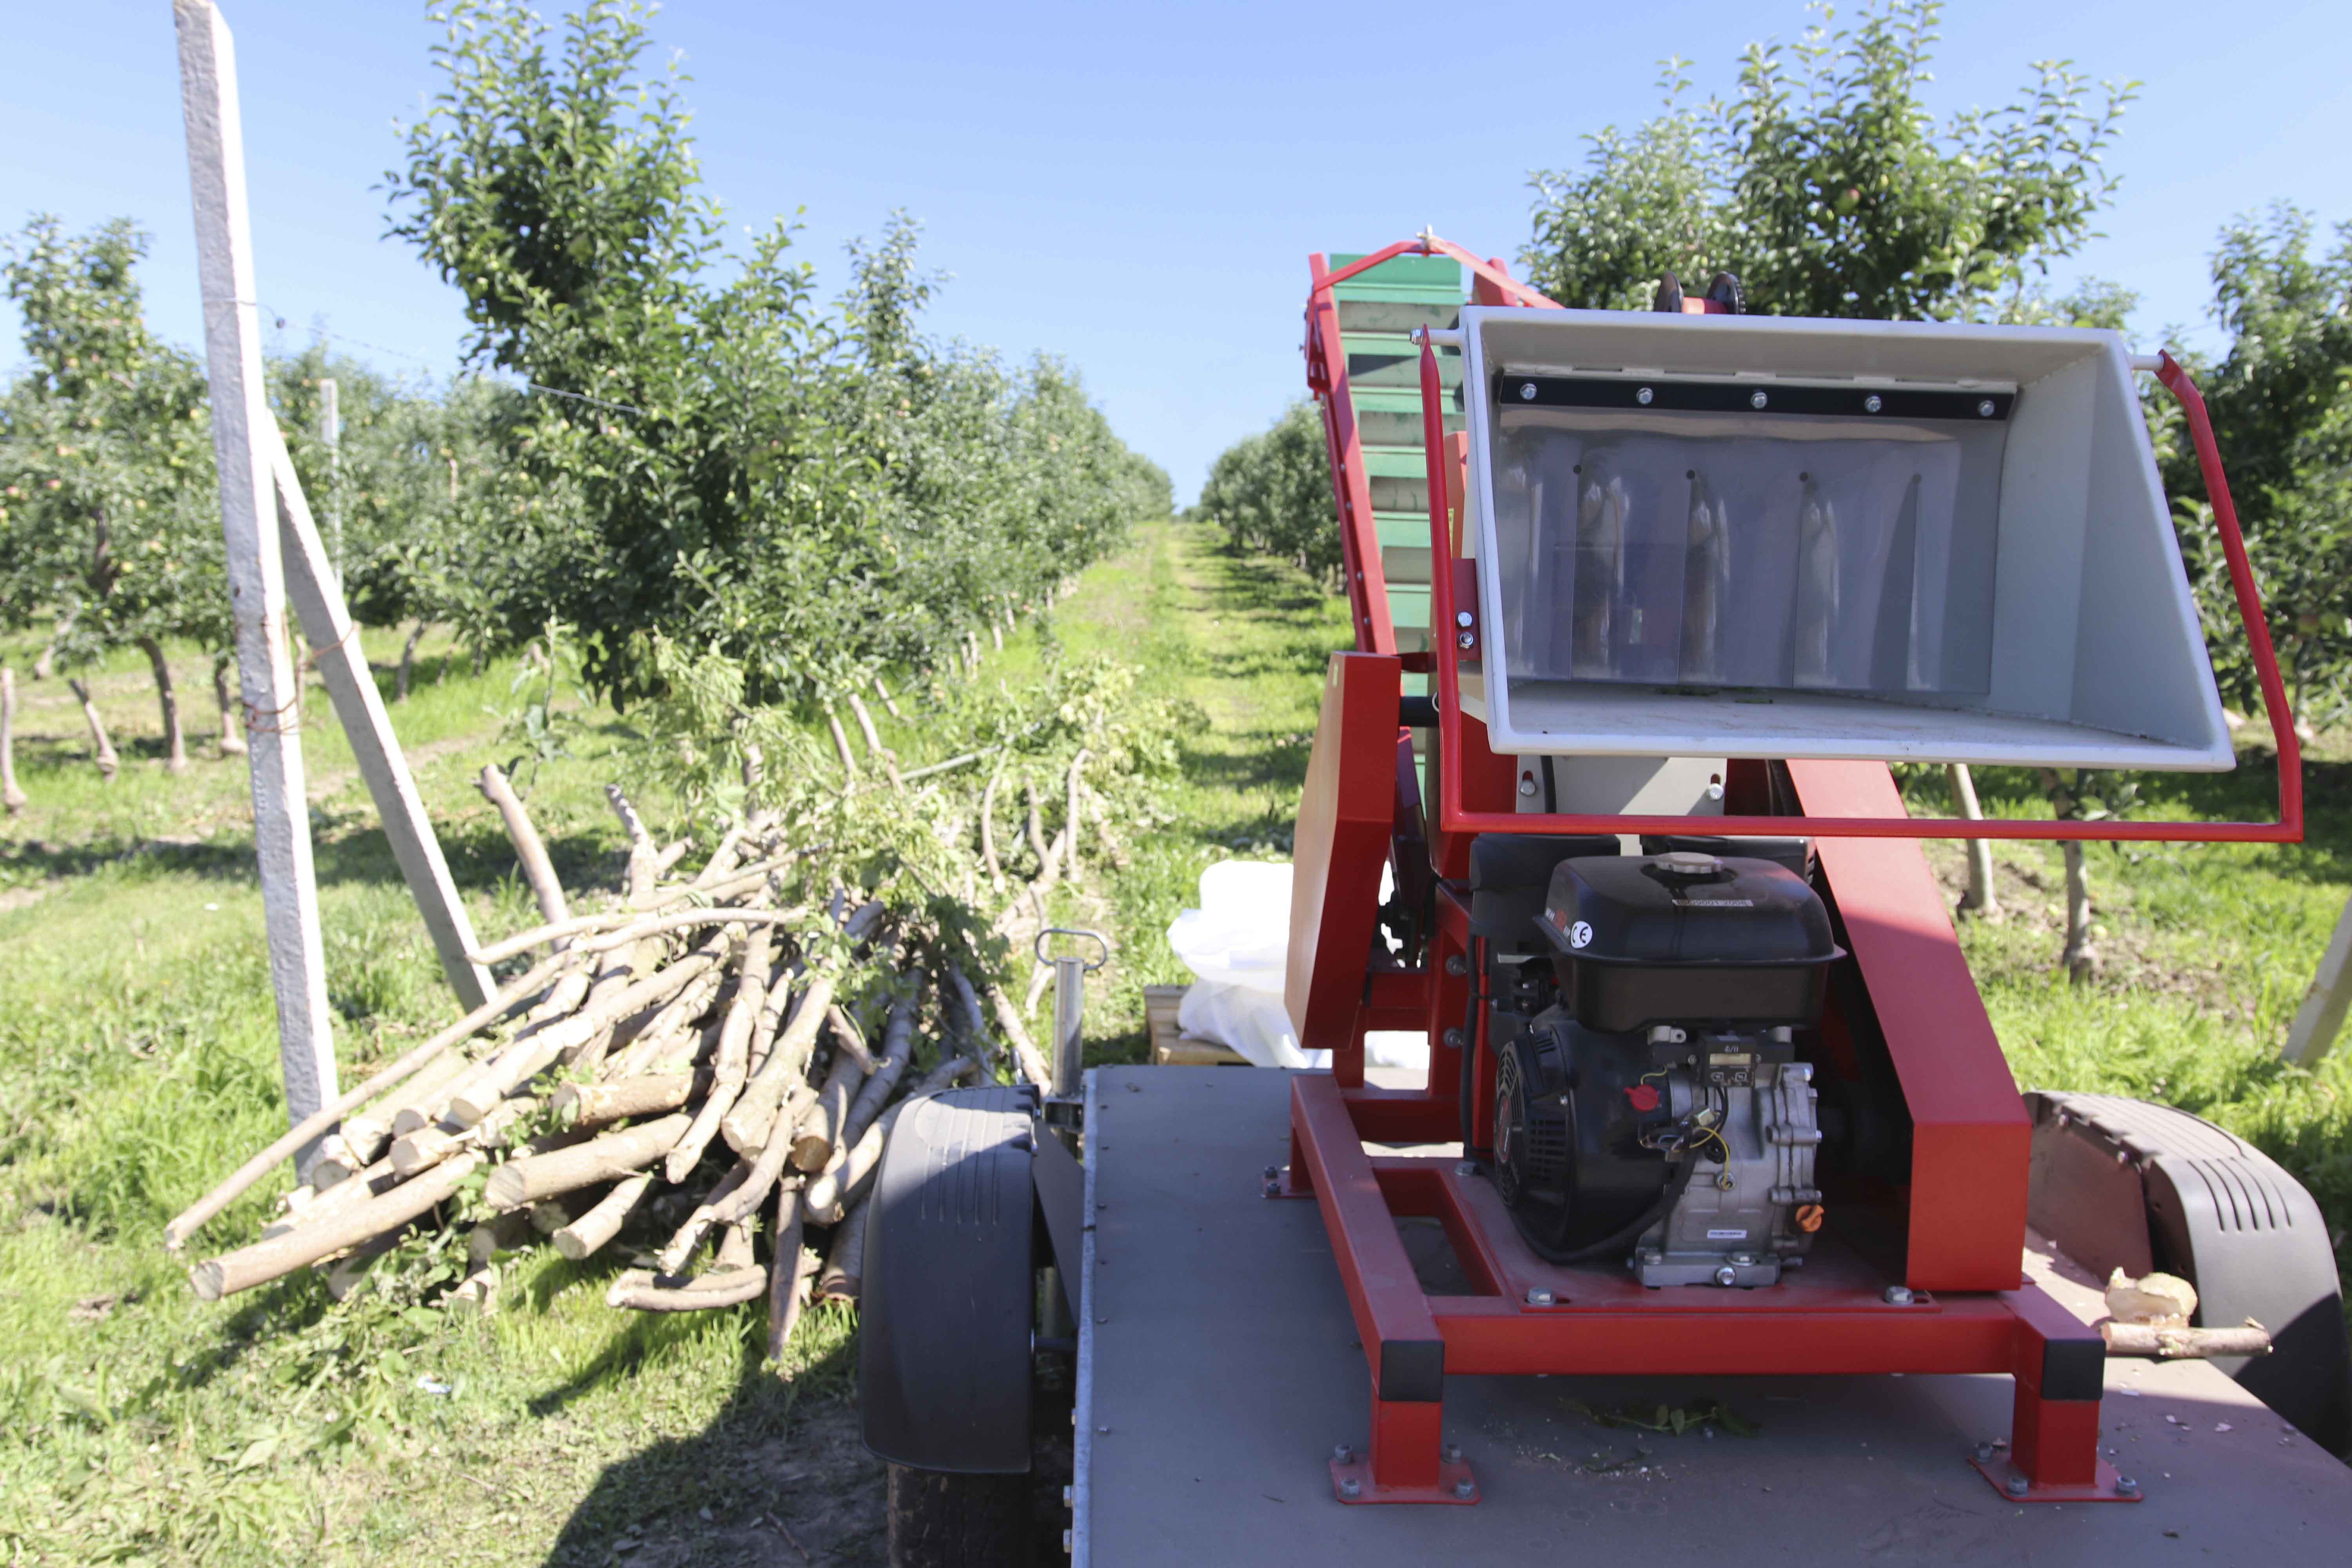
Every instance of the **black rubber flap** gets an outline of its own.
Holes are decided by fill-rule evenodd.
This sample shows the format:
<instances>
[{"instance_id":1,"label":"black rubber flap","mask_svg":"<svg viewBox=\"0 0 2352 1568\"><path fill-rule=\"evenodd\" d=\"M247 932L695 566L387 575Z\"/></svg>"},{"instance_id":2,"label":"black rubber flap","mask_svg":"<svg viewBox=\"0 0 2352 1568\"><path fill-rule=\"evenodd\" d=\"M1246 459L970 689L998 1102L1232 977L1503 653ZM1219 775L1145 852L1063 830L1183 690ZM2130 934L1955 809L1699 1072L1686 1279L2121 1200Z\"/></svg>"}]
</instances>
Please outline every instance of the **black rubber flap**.
<instances>
[{"instance_id":1,"label":"black rubber flap","mask_svg":"<svg viewBox=\"0 0 2352 1568\"><path fill-rule=\"evenodd\" d=\"M898 1116L877 1173L866 1237L860 1324L860 1403L866 1445L884 1460L918 1468L964 1473L1017 1473L1030 1468L1034 1205L1032 1102L1020 1089L994 1088L950 1092L911 1103Z\"/></svg>"}]
</instances>

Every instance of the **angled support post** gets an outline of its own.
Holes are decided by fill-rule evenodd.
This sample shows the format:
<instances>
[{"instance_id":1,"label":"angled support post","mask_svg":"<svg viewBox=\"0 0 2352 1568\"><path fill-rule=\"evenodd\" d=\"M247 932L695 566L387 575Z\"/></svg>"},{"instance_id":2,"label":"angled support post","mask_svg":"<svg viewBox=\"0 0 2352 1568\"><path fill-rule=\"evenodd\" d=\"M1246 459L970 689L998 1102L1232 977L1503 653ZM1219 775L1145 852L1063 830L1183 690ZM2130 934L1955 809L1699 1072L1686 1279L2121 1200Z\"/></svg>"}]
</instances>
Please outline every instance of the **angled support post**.
<instances>
[{"instance_id":1,"label":"angled support post","mask_svg":"<svg viewBox=\"0 0 2352 1568\"><path fill-rule=\"evenodd\" d=\"M269 477L277 434L267 405L232 41L227 26L209 0L173 0L208 364L209 395L248 757L255 834L289 1121L299 1122L339 1097L301 754L294 721L295 676L284 631L285 592ZM297 1152L297 1170L306 1171L315 1155L315 1144Z\"/></svg>"},{"instance_id":2,"label":"angled support post","mask_svg":"<svg viewBox=\"0 0 2352 1568\"><path fill-rule=\"evenodd\" d=\"M467 956L479 946L361 647L332 564L275 424L268 426L273 487L288 590L398 864L435 944L446 975L462 1007L469 1011L490 1000L495 989L488 971Z\"/></svg>"},{"instance_id":3,"label":"angled support post","mask_svg":"<svg viewBox=\"0 0 2352 1568\"><path fill-rule=\"evenodd\" d=\"M2315 978L2291 1025L2283 1056L2305 1068L2315 1068L2333 1045L2352 1008L2352 901L2347 901L2320 961Z\"/></svg>"}]
</instances>

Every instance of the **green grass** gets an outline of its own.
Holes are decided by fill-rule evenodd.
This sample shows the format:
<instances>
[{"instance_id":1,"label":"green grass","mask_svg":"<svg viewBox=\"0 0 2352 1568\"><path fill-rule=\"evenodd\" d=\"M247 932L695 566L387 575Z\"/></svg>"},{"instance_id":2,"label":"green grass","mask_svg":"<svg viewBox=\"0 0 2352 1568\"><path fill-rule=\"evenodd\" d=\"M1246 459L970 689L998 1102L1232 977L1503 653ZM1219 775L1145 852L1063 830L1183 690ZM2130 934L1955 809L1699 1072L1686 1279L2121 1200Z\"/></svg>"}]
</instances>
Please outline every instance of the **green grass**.
<instances>
[{"instance_id":1,"label":"green grass","mask_svg":"<svg viewBox=\"0 0 2352 1568\"><path fill-rule=\"evenodd\" d=\"M848 1404L855 1323L838 1310L813 1312L792 1348L790 1382L760 1368L761 1310L640 1318L602 1305L609 1261L579 1266L535 1253L513 1269L496 1317L452 1317L394 1295L335 1306L309 1277L207 1306L156 1245L163 1221L283 1125L243 770L197 742L191 774L163 773L143 660L99 671L97 693L126 758L122 777L98 784L61 681L23 684L22 774L35 805L0 830L0 1553L26 1562L582 1562L776 1559L771 1513L824 1562L877 1560L878 1472L858 1449ZM2278 1065L2275 1047L2352 879L2352 767L2324 761L2312 769L2313 841L2294 848L2094 849L2105 973L2088 988L2056 980L2057 851L2002 846L2004 918L1964 924L1963 940L2022 1083L2119 1089L2173 1100L2255 1138L2314 1186L2340 1232L2352 1210L2345 1109L2352 1050L2313 1075ZM1202 531L1164 525L1088 574L1051 620L1051 644L1134 662L1150 693L1192 705L1156 828L1131 836L1132 866L1057 895L1056 920L1106 928L1119 944L1088 1016L1096 1060L1134 1059L1142 1051L1141 985L1184 978L1163 933L1216 857L1286 855L1327 657L1346 637L1345 610L1286 568L1221 555ZM396 1053L450 1014L436 965L322 697L306 715L323 922L346 1072ZM474 677L436 639L411 701L392 710L479 931L494 936L530 918L501 833L468 775L504 754L495 713L512 706L510 661ZM532 780L531 805L572 889L616 886L622 846L600 794L618 737L608 715L574 714L572 750ZM2252 816L2268 775L2260 769L2151 788L2151 813ZM1020 688L1048 654L1045 639L1024 631L982 675ZM910 763L930 755L917 704L885 730ZM209 672L194 654L179 660L188 709L209 725ZM1989 776L1989 810L2038 811L2023 780ZM257 1194L205 1233L215 1242L247 1236L265 1206ZM371 634L368 651L388 665L397 641Z\"/></svg>"}]
</instances>

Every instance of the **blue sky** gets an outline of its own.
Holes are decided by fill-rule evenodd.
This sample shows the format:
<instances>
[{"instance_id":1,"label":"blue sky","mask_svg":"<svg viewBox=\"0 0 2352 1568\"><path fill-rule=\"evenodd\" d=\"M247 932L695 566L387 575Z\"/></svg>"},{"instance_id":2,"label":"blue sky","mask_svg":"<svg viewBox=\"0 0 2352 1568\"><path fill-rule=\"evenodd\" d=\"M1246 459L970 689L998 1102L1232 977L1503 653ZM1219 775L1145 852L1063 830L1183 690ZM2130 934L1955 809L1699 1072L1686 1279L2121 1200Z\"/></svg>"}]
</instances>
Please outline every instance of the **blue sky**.
<instances>
[{"instance_id":1,"label":"blue sky","mask_svg":"<svg viewBox=\"0 0 2352 1568\"><path fill-rule=\"evenodd\" d=\"M842 245L905 206L925 223L927 262L953 275L931 328L1023 357L1041 348L1072 360L1125 437L1168 467L1187 499L1219 450L1304 393L1297 341L1307 251L1363 249L1430 226L1481 253L1514 257L1528 233L1527 171L1576 162L1585 133L1654 112L1657 60L1687 57L1701 91L1727 89L1745 42L1801 32L1807 16L1797 0L1489 7L1295 5L826 6L676 0L653 28L684 59L707 182L740 223L803 209L803 245L830 288L843 274ZM2334 222L2352 216L2352 95L2345 81L2352 8L2336 5L1964 0L1948 12L1933 100L1946 109L2005 101L2038 58L2072 58L2087 75L2143 81L2111 163L2124 183L2099 239L2059 277L2093 272L2140 291L2139 336L2183 322L2205 342L2206 256L2225 216L2285 196ZM463 327L454 295L383 230L382 173L399 157L393 121L414 117L434 82L421 5L227 0L239 54L260 295L297 346L318 325L387 371L448 374ZM47 209L77 227L127 213L156 235L146 282L152 321L191 344L199 332L169 0L14 1L6 25L11 67L0 103L0 225Z\"/></svg>"}]
</instances>

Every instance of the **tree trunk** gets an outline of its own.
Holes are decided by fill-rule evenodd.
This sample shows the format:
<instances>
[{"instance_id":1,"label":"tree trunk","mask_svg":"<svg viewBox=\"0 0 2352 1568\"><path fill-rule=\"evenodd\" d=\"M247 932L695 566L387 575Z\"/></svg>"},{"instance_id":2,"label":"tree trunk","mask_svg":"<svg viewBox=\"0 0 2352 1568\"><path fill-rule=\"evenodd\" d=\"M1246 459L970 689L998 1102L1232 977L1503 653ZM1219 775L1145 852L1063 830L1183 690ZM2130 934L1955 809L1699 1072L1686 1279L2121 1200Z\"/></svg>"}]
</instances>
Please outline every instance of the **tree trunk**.
<instances>
[{"instance_id":1,"label":"tree trunk","mask_svg":"<svg viewBox=\"0 0 2352 1568\"><path fill-rule=\"evenodd\" d=\"M17 816L27 803L27 798L18 786L15 772L13 755L13 727L16 703L14 670L0 664L0 802L8 816Z\"/></svg>"},{"instance_id":2,"label":"tree trunk","mask_svg":"<svg viewBox=\"0 0 2352 1568\"><path fill-rule=\"evenodd\" d=\"M149 659L156 686L166 751L165 768L168 773L184 773L189 766L174 685L165 651L158 639L151 637L137 638L137 645Z\"/></svg>"},{"instance_id":3,"label":"tree trunk","mask_svg":"<svg viewBox=\"0 0 2352 1568\"><path fill-rule=\"evenodd\" d=\"M68 684L80 704L93 742L93 760L105 780L110 782L119 772L119 760L86 685L79 678L68 678Z\"/></svg>"},{"instance_id":4,"label":"tree trunk","mask_svg":"<svg viewBox=\"0 0 2352 1568\"><path fill-rule=\"evenodd\" d=\"M2061 963L2073 984L2087 984L2095 974L2098 960L2091 940L2091 906L2084 845L2078 841L2066 841L2062 847L2065 870L2067 907L2066 936Z\"/></svg>"},{"instance_id":5,"label":"tree trunk","mask_svg":"<svg viewBox=\"0 0 2352 1568\"><path fill-rule=\"evenodd\" d=\"M893 719L904 722L905 715L897 703L893 695L887 688L878 672L873 679L873 688Z\"/></svg>"},{"instance_id":6,"label":"tree trunk","mask_svg":"<svg viewBox=\"0 0 2352 1568\"><path fill-rule=\"evenodd\" d=\"M212 679L220 724L218 748L223 757L247 755L248 747L236 715L236 706L231 699L227 679L230 656L226 653L215 653L213 659Z\"/></svg>"},{"instance_id":7,"label":"tree trunk","mask_svg":"<svg viewBox=\"0 0 2352 1568\"><path fill-rule=\"evenodd\" d=\"M395 702L405 702L410 692L415 651L430 623L419 616L404 643L395 675Z\"/></svg>"},{"instance_id":8,"label":"tree trunk","mask_svg":"<svg viewBox=\"0 0 2352 1568\"><path fill-rule=\"evenodd\" d=\"M1958 907L1962 912L1976 912L1990 919L2000 913L1994 884L1990 840L1975 839L1967 842L1968 882ZM1981 821L1982 813L1968 764L1948 764L1948 781L1960 816L1969 821Z\"/></svg>"},{"instance_id":9,"label":"tree trunk","mask_svg":"<svg viewBox=\"0 0 2352 1568\"><path fill-rule=\"evenodd\" d=\"M55 642L53 638L49 643L46 644L33 664L31 673L34 680L44 680L54 677Z\"/></svg>"}]
</instances>

